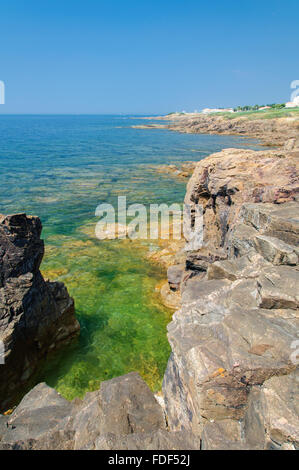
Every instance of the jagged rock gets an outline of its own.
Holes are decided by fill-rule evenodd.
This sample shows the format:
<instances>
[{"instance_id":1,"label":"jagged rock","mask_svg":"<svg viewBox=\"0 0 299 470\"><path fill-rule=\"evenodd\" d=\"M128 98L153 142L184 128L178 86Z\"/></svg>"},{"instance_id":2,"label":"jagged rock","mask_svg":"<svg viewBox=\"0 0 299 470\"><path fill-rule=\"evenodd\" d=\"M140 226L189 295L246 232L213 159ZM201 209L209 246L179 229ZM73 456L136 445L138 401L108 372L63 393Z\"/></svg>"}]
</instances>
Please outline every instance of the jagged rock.
<instances>
[{"instance_id":1,"label":"jagged rock","mask_svg":"<svg viewBox=\"0 0 299 470\"><path fill-rule=\"evenodd\" d=\"M71 432L59 431L49 431L47 434L39 439L27 439L19 441L8 443L0 443L0 450L74 450L73 435L75 434Z\"/></svg>"},{"instance_id":2,"label":"jagged rock","mask_svg":"<svg viewBox=\"0 0 299 470\"><path fill-rule=\"evenodd\" d=\"M155 431L159 429L165 429L165 421L162 409L145 383L137 373L131 373L102 383L99 391L86 394L83 402L79 406L74 419L75 439L75 449L91 447L92 443L97 436L110 433L118 436L122 436L133 433L143 433Z\"/></svg>"},{"instance_id":3,"label":"jagged rock","mask_svg":"<svg viewBox=\"0 0 299 470\"><path fill-rule=\"evenodd\" d=\"M264 235L276 238L296 247L298 245L299 229L298 206L298 202L296 201L280 205L268 204L243 204L239 216L238 223L241 221L250 227L258 232L251 232L257 235Z\"/></svg>"},{"instance_id":4,"label":"jagged rock","mask_svg":"<svg viewBox=\"0 0 299 470\"><path fill-rule=\"evenodd\" d=\"M264 235L260 235L255 238L255 245L257 252L261 253L264 258L269 261L275 265L285 264L286 265L294 265L298 264L298 260L299 248L289 245L284 242L273 237L269 237Z\"/></svg>"},{"instance_id":5,"label":"jagged rock","mask_svg":"<svg viewBox=\"0 0 299 470\"><path fill-rule=\"evenodd\" d=\"M243 441L242 434L240 423L236 421L230 419L226 419L218 422L211 422L205 425L203 430L202 437L202 450L247 450L251 448Z\"/></svg>"},{"instance_id":6,"label":"jagged rock","mask_svg":"<svg viewBox=\"0 0 299 470\"><path fill-rule=\"evenodd\" d=\"M273 209L273 203L280 203L295 200L299 188L298 177L298 159L287 155L282 151L267 151L257 152L249 150L226 149L221 152L210 156L202 160L198 163L192 176L187 186L187 191L185 199L186 209L186 214L195 210L198 205L203 205L204 237L204 246L214 250L220 247L227 249L230 245L227 239L227 235L235 226L241 206L247 203L262 203L260 210L263 214L268 206L272 212L270 224L266 223L266 235L278 237L275 232L279 231L283 232L287 243L294 244L294 239L298 237L298 217L296 222L295 206L290 205L280 209ZM296 236L286 235L285 227L281 227L279 219L281 214L291 230L296 227ZM189 243L193 233L192 226L189 230L185 230L186 239ZM261 223L265 225L265 218L261 218ZM246 220L246 215L244 214L245 223L249 225Z\"/></svg>"},{"instance_id":7,"label":"jagged rock","mask_svg":"<svg viewBox=\"0 0 299 470\"><path fill-rule=\"evenodd\" d=\"M189 252L186 258L186 270L196 271L201 272L206 272L210 264L214 262L222 259L226 259L227 255L223 250L218 249L213 252L204 248L199 251Z\"/></svg>"},{"instance_id":8,"label":"jagged rock","mask_svg":"<svg viewBox=\"0 0 299 470\"><path fill-rule=\"evenodd\" d=\"M0 441L1 445L6 444L11 444L20 441L26 441L29 439L37 440L52 432L53 429L63 421L63 419L70 415L72 409L72 405L55 391L49 387L43 382L32 389L23 399L11 416L8 416L0 429Z\"/></svg>"},{"instance_id":9,"label":"jagged rock","mask_svg":"<svg viewBox=\"0 0 299 470\"><path fill-rule=\"evenodd\" d=\"M53 389L44 384L39 384L26 395L10 416L3 416L0 420L0 449L96 449L105 448L112 449L117 447L138 449L145 445L172 448L187 448L191 446L200 445L198 437L193 439L190 433L169 434L166 430L166 424L163 410L146 384L137 373L131 373L102 383L99 391L87 393L83 400L66 401Z\"/></svg>"},{"instance_id":10,"label":"jagged rock","mask_svg":"<svg viewBox=\"0 0 299 470\"><path fill-rule=\"evenodd\" d=\"M186 431L176 432L169 432L165 430L159 430L155 432L139 434L139 433L126 435L121 437L113 435L104 435L97 439L95 443L95 450L175 450L199 450L201 444L200 437Z\"/></svg>"},{"instance_id":11,"label":"jagged rock","mask_svg":"<svg viewBox=\"0 0 299 470\"><path fill-rule=\"evenodd\" d=\"M241 419L245 413L250 389L253 385L261 384L271 376L290 373L295 367L290 358L292 353L292 343L297 337L298 321L281 317L281 310L258 309L260 299L257 279L243 279L231 282L227 280L209 281L200 281L186 296L184 291L182 298L182 308L174 314L173 319L168 328L168 337L173 350L164 379L163 389L169 426L172 431L187 429L200 434L206 419ZM188 284L192 286L191 279Z\"/></svg>"},{"instance_id":12,"label":"jagged rock","mask_svg":"<svg viewBox=\"0 0 299 470\"><path fill-rule=\"evenodd\" d=\"M259 255L250 255L214 263L208 267L207 277L209 280L224 279L232 280L256 278L258 291L256 296L257 300L257 306L270 309L273 308L292 308L296 309L299 304L299 269L296 267L292 268L287 266L274 266Z\"/></svg>"},{"instance_id":13,"label":"jagged rock","mask_svg":"<svg viewBox=\"0 0 299 470\"><path fill-rule=\"evenodd\" d=\"M165 430L160 430L150 433L136 433L123 436L117 436L113 434L109 434L98 437L90 450L182 450L199 450L201 443L200 438L189 432L178 432L172 433ZM38 440L30 439L9 444L0 444L0 450L74 450L74 432L53 431L49 433L47 436Z\"/></svg>"},{"instance_id":14,"label":"jagged rock","mask_svg":"<svg viewBox=\"0 0 299 470\"><path fill-rule=\"evenodd\" d=\"M200 298L205 297L208 306L208 302L214 302L214 296L222 296L227 289L229 288L230 284L228 281L224 280L206 281L197 276L196 276L187 281L182 293L182 301L185 305L193 302Z\"/></svg>"},{"instance_id":15,"label":"jagged rock","mask_svg":"<svg viewBox=\"0 0 299 470\"><path fill-rule=\"evenodd\" d=\"M261 401L260 397L273 381L278 384L286 377L292 378L296 364L293 347L297 344L299 275L298 262L299 219L297 163L293 157L263 152L253 153L241 152L228 150L199 163L189 183L185 202L194 208L197 203L203 204L205 230L204 247L187 255L187 266L191 273L186 281L181 284L182 304L168 327L168 336L172 349L163 383L164 402L169 425L171 431L188 430L202 437L202 449L290 448L296 446L295 439L267 438L267 421L276 407L272 390L263 396L265 403L261 416L251 407ZM225 253L220 259L207 259L206 253L213 250ZM283 405L287 406L288 392L284 391L281 398ZM275 168L281 172L272 177L269 173ZM252 428L247 438L242 430ZM282 405L277 408L284 415ZM293 407L293 417L298 413Z\"/></svg>"},{"instance_id":16,"label":"jagged rock","mask_svg":"<svg viewBox=\"0 0 299 470\"><path fill-rule=\"evenodd\" d=\"M239 219L237 224L234 227L230 233L229 237L230 239L227 244L228 248L228 254L229 258L246 256L252 253L256 248L255 240L258 233L254 228L245 224Z\"/></svg>"},{"instance_id":17,"label":"jagged rock","mask_svg":"<svg viewBox=\"0 0 299 470\"><path fill-rule=\"evenodd\" d=\"M295 309L299 307L299 268L291 268L287 266L277 266L263 269L258 279L260 299L259 305L260 307L269 309L276 308L288 308Z\"/></svg>"},{"instance_id":18,"label":"jagged rock","mask_svg":"<svg viewBox=\"0 0 299 470\"><path fill-rule=\"evenodd\" d=\"M233 281L238 279L247 278L255 278L259 276L263 268L268 266L272 266L270 263L266 262L264 258L257 254L252 253L252 254L242 256L242 257L219 261L209 265L207 272L207 277L209 280L218 279L227 279Z\"/></svg>"},{"instance_id":19,"label":"jagged rock","mask_svg":"<svg viewBox=\"0 0 299 470\"><path fill-rule=\"evenodd\" d=\"M231 260L234 256L241 257L258 253L267 261L274 265L286 265L295 266L298 262L298 254L299 222L297 214L298 210L298 201L278 206L269 204L244 204L241 208L235 224L232 229L228 232L227 236L228 254Z\"/></svg>"},{"instance_id":20,"label":"jagged rock","mask_svg":"<svg viewBox=\"0 0 299 470\"><path fill-rule=\"evenodd\" d=\"M36 217L28 217L24 214L17 214L9 216L0 215L0 243L1 249L0 268L0 287L4 286L6 281L10 278L15 278L24 274L37 272L39 268L44 252L44 246L40 236L42 228L40 220Z\"/></svg>"},{"instance_id":21,"label":"jagged rock","mask_svg":"<svg viewBox=\"0 0 299 470\"><path fill-rule=\"evenodd\" d=\"M273 376L290 377L296 366L293 347L297 343L298 319L298 242L299 238L298 159L294 152L280 150L257 152L245 150L228 149L199 162L187 186L186 203L186 218L191 217L191 227L184 230L187 242L186 271L182 278L180 288L182 295L181 308L174 315L168 329L168 336L172 351L163 382L165 409L170 430L174 432L186 430L202 437L202 448L263 448L269 447L290 448L296 444L287 440L278 444L264 436L266 426L261 426L261 437L254 441L246 439L243 431L244 419L248 419L248 406L256 389L261 390L271 381ZM203 205L204 243L201 248L194 249L194 240L201 237L201 227L194 237L195 216L198 204ZM266 399L269 407L276 406ZM284 394L283 402L287 401L287 394Z\"/></svg>"},{"instance_id":22,"label":"jagged rock","mask_svg":"<svg viewBox=\"0 0 299 470\"><path fill-rule=\"evenodd\" d=\"M227 308L244 308L250 310L255 309L260 300L258 284L257 280L248 278L250 279L238 279L232 283L231 288L228 292L225 301Z\"/></svg>"},{"instance_id":23,"label":"jagged rock","mask_svg":"<svg viewBox=\"0 0 299 470\"><path fill-rule=\"evenodd\" d=\"M248 409L246 413L243 426L245 439L250 447L259 447L260 449L273 448L288 448L299 448L299 417L298 395L299 389L298 371L286 376L277 377L273 377L265 382L261 388L257 387L250 393Z\"/></svg>"},{"instance_id":24,"label":"jagged rock","mask_svg":"<svg viewBox=\"0 0 299 470\"><path fill-rule=\"evenodd\" d=\"M63 284L45 282L39 270L44 252L44 246L40 236L42 227L40 220L36 217L27 217L24 213L8 216L0 216L0 338L3 342L5 347L5 365L0 365L1 371L0 396L0 410L13 404L42 359L48 351L55 348L63 342L68 342L79 330L79 324L74 315L74 303Z\"/></svg>"}]
</instances>

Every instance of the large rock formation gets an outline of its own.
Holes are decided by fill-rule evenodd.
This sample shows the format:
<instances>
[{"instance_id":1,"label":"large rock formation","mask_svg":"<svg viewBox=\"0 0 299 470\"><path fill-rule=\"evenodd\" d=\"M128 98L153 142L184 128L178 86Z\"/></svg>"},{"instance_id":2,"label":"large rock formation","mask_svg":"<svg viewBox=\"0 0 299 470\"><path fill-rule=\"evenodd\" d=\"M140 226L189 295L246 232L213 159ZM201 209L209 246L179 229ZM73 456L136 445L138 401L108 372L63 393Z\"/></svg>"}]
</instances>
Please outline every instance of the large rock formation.
<instances>
[{"instance_id":1,"label":"large rock formation","mask_svg":"<svg viewBox=\"0 0 299 470\"><path fill-rule=\"evenodd\" d=\"M169 426L172 431L187 430L201 436L203 449L227 448L296 448L299 443L295 388L297 377L299 282L298 243L299 239L298 160L295 156L284 152L259 152L234 150L230 149L209 157L198 164L188 186L185 202L194 210L196 204L201 203L204 209L204 246L195 252L187 252L186 275L181 282L182 306L174 315L168 329L168 335L172 350L164 380L163 389Z\"/></svg>"},{"instance_id":2,"label":"large rock formation","mask_svg":"<svg viewBox=\"0 0 299 470\"><path fill-rule=\"evenodd\" d=\"M185 202L193 211L196 204L203 205L204 215L204 241L205 249L209 249L215 254L216 250L226 253L229 248L230 238L227 236L237 220L242 205L246 202L280 204L286 202L293 201L298 193L298 179L299 159L291 153L280 150L262 151L258 152L250 150L226 149L221 152L211 155L198 163L187 187ZM186 235L188 242L188 231Z\"/></svg>"},{"instance_id":3,"label":"large rock formation","mask_svg":"<svg viewBox=\"0 0 299 470\"><path fill-rule=\"evenodd\" d=\"M4 347L4 364L0 365L1 378L0 387L0 411L13 404L36 369L40 361L48 351L52 350L62 343L68 342L79 330L79 324L74 315L74 303L63 284L58 282L45 282L39 270L44 252L44 244L40 238L42 226L38 217L27 217L24 213L10 216L0 216L0 339Z\"/></svg>"},{"instance_id":4,"label":"large rock formation","mask_svg":"<svg viewBox=\"0 0 299 470\"><path fill-rule=\"evenodd\" d=\"M176 266L168 269L168 294L181 295L181 307L174 315L168 327L168 336L172 349L163 383L163 396L158 402L138 374L134 373L102 383L100 390L87 394L84 400L74 400L71 404L44 384L39 384L26 396L10 416L0 416L0 449L269 449L294 449L299 447L298 394L298 370L299 244L298 157L292 148L283 150L258 152L229 149L199 162L188 185L186 197L187 211L193 216L199 203L203 206L204 242L201 248L190 252L192 233L186 231L187 251L176 257ZM36 347L35 352L39 350L32 338L39 338L39 331L34 330L35 318L41 318L41 334L50 328L43 321L39 292L47 291L46 302L57 303L57 284L49 285L42 280L39 269L42 252L38 219L26 219L26 226L19 223L17 219L3 219L0 234L9 239L4 244L6 256L2 255L2 290L5 294L5 314L0 325L9 325L15 317L17 331L27 331L17 313L26 307L33 333L25 341L21 333L9 336L26 356ZM13 295L13 288L18 285L19 304ZM64 315L57 314L56 325ZM35 240L33 244L27 243L28 238ZM21 377L23 369L16 372Z\"/></svg>"},{"instance_id":5,"label":"large rock formation","mask_svg":"<svg viewBox=\"0 0 299 470\"><path fill-rule=\"evenodd\" d=\"M0 416L0 450L19 449L25 450L70 449L96 450L159 449L195 449L200 447L200 439L188 431L168 432L164 415L161 407L148 387L137 373L132 373L102 383L99 391L86 394L84 400L77 399L70 403L45 384L39 384L27 394L10 417Z\"/></svg>"}]
</instances>

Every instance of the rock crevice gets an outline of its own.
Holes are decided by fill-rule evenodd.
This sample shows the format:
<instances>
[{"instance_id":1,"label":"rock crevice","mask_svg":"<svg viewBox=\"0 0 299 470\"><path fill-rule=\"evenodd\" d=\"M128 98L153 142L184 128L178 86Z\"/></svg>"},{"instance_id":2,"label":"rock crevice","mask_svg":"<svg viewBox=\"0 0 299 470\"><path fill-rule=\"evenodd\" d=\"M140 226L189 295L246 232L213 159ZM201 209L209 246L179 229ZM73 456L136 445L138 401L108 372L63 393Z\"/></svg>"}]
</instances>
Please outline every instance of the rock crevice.
<instances>
[{"instance_id":1,"label":"rock crevice","mask_svg":"<svg viewBox=\"0 0 299 470\"><path fill-rule=\"evenodd\" d=\"M75 317L73 300L62 283L45 281L40 273L40 266L44 253L44 243L40 238L42 227L39 217L29 217L24 214L17 214L9 216L0 216L0 339L4 345L4 363L1 367L0 398L0 409L5 409L14 403L48 351L52 350L62 343L68 342L79 330L79 324Z\"/></svg>"}]
</instances>

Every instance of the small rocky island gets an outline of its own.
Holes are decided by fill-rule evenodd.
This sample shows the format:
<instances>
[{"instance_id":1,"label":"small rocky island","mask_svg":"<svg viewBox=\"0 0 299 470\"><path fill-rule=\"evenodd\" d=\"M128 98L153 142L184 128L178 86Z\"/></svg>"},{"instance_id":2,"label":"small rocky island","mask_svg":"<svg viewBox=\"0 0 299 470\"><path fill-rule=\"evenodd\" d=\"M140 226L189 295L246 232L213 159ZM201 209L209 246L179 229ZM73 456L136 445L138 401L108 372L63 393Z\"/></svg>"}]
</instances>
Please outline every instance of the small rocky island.
<instances>
[{"instance_id":1,"label":"small rocky island","mask_svg":"<svg viewBox=\"0 0 299 470\"><path fill-rule=\"evenodd\" d=\"M299 185L298 177L299 141L293 136L282 148L257 152L248 150L228 149L204 159L197 164L187 187L185 202L190 206L202 203L204 210L204 246L198 251L182 251L184 262L169 269L169 284L172 291L181 293L181 304L168 327L168 336L172 351L164 378L162 396L155 397L136 372L104 382L98 391L89 393L81 400L67 401L45 384L39 384L28 393L10 415L0 415L0 449L287 449L299 448L298 393L298 380L299 234ZM11 402L47 351L72 338L79 331L72 303L63 284L45 282L39 270L43 252L40 220L23 214L0 218L0 337L6 344L6 365L1 367L0 397L2 409Z\"/></svg>"}]
</instances>

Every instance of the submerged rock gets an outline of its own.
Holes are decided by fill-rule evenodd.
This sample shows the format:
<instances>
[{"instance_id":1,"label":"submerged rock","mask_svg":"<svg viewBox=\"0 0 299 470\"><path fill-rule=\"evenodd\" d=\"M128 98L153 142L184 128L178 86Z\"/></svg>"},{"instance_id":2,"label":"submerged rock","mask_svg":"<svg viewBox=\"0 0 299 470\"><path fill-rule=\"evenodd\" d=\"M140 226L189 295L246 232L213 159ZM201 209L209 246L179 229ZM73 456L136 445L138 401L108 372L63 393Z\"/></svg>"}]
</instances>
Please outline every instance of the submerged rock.
<instances>
[{"instance_id":1,"label":"submerged rock","mask_svg":"<svg viewBox=\"0 0 299 470\"><path fill-rule=\"evenodd\" d=\"M73 300L62 283L45 281L40 272L40 266L44 252L44 244L40 238L42 226L39 218L26 216L25 213L7 216L0 216L0 340L5 344L4 364L0 365L1 376L0 389L0 409L4 409L13 404L47 352L54 349L63 343L67 343L79 330L79 324L75 317Z\"/></svg>"},{"instance_id":2,"label":"submerged rock","mask_svg":"<svg viewBox=\"0 0 299 470\"><path fill-rule=\"evenodd\" d=\"M161 301L166 307L171 309L176 310L180 307L181 303L181 296L179 291L176 291L172 290L169 286L169 284L166 280L159 289Z\"/></svg>"},{"instance_id":3,"label":"submerged rock","mask_svg":"<svg viewBox=\"0 0 299 470\"><path fill-rule=\"evenodd\" d=\"M185 265L184 264L180 264L178 265L174 265L169 267L167 271L167 275L169 286L171 290L176 291L179 289L182 279L184 272Z\"/></svg>"}]
</instances>

